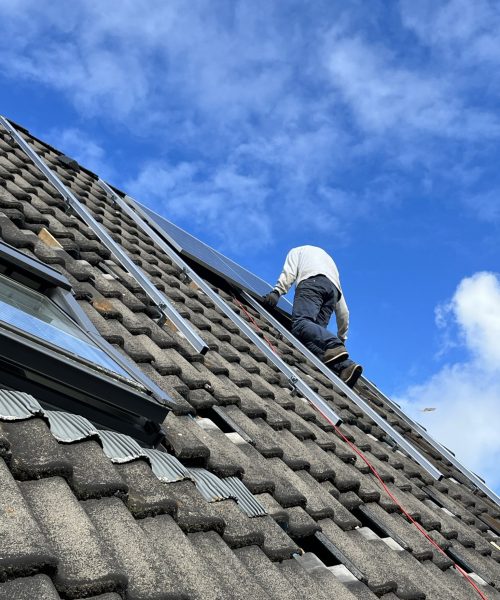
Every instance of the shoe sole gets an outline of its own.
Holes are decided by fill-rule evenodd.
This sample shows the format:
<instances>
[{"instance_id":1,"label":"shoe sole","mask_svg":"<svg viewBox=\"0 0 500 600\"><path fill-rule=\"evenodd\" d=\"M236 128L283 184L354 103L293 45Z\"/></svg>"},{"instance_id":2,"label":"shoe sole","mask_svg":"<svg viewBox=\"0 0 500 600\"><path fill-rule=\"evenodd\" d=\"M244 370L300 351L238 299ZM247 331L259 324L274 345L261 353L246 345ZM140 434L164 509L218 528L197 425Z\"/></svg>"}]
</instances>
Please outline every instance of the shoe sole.
<instances>
[{"instance_id":1,"label":"shoe sole","mask_svg":"<svg viewBox=\"0 0 500 600\"><path fill-rule=\"evenodd\" d=\"M352 388L355 384L361 375L363 370L361 366L362 365L356 365L356 367L354 368L349 376L344 382L347 385Z\"/></svg>"},{"instance_id":2,"label":"shoe sole","mask_svg":"<svg viewBox=\"0 0 500 600\"><path fill-rule=\"evenodd\" d=\"M347 359L349 355L347 351L346 351L330 359L324 361L324 364L330 366L330 365L334 365Z\"/></svg>"}]
</instances>

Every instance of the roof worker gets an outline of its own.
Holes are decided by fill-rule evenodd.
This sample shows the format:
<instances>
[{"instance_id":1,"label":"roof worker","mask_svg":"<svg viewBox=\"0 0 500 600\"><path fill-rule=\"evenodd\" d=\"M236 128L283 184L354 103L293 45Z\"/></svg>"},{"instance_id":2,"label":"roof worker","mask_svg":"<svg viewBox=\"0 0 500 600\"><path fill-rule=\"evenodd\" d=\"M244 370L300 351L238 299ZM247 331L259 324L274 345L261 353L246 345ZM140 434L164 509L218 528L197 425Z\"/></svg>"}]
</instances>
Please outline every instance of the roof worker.
<instances>
[{"instance_id":1,"label":"roof worker","mask_svg":"<svg viewBox=\"0 0 500 600\"><path fill-rule=\"evenodd\" d=\"M264 305L275 308L281 295L286 294L292 285L296 284L292 315L292 333L352 389L362 372L362 366L350 360L344 343L347 337L349 313L342 291L338 270L334 261L322 248L307 245L294 248L288 253L282 272L273 290L263 298ZM337 336L330 332L327 328L331 315L336 312Z\"/></svg>"}]
</instances>

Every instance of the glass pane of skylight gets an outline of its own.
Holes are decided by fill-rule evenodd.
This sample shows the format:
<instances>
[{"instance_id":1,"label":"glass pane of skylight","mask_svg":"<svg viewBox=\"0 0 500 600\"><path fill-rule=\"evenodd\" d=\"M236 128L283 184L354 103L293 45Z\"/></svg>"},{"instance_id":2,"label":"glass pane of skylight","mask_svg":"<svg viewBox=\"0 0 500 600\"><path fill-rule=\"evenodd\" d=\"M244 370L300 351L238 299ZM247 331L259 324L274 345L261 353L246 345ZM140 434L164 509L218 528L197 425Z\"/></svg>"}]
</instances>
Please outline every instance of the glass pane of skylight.
<instances>
[{"instance_id":1,"label":"glass pane of skylight","mask_svg":"<svg viewBox=\"0 0 500 600\"><path fill-rule=\"evenodd\" d=\"M102 350L93 344L72 320L46 297L12 280L0 275L0 320L43 341L59 348L73 355L130 380L130 375Z\"/></svg>"}]
</instances>

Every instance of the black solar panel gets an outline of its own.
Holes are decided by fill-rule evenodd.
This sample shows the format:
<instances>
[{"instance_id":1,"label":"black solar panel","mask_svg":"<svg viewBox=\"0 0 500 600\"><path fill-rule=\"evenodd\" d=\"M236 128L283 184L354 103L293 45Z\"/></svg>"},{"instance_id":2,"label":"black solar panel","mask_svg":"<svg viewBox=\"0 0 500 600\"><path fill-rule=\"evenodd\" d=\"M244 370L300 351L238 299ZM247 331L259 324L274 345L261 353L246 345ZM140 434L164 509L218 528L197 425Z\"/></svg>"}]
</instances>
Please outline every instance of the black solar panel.
<instances>
[{"instance_id":1,"label":"black solar panel","mask_svg":"<svg viewBox=\"0 0 500 600\"><path fill-rule=\"evenodd\" d=\"M206 268L234 284L239 288L243 289L254 295L261 297L265 295L273 289L271 285L244 268L171 222L140 203L141 209L162 229L168 242L182 255L195 261ZM281 298L278 307L290 315L293 307L287 299Z\"/></svg>"}]
</instances>

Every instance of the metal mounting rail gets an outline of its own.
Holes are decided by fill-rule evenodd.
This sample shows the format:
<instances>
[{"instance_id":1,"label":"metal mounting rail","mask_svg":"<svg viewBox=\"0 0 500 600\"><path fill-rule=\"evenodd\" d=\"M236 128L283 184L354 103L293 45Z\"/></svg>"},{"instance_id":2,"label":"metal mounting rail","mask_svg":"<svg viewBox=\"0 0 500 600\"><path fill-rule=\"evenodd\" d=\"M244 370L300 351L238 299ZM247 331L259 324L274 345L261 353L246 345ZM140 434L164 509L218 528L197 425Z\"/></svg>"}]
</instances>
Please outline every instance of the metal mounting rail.
<instances>
[{"instance_id":1,"label":"metal mounting rail","mask_svg":"<svg viewBox=\"0 0 500 600\"><path fill-rule=\"evenodd\" d=\"M296 374L294 370L279 357L258 335L247 322L243 319L200 277L196 273L167 243L161 236L161 228L151 221L144 212L130 196L122 198L115 193L103 182L99 180L100 185L105 189L112 192L116 202L122 209L165 253L175 263L188 274L190 278L214 303L218 308L236 324L241 331L257 345L262 352L287 378L293 388L299 392L324 415L337 425L343 422L340 418L321 397L317 394Z\"/></svg>"},{"instance_id":2,"label":"metal mounting rail","mask_svg":"<svg viewBox=\"0 0 500 600\"><path fill-rule=\"evenodd\" d=\"M424 439L434 448L444 456L451 464L474 484L474 485L483 492L493 501L500 506L500 498L496 493L486 486L484 482L475 474L466 468L449 450L434 439L420 424L404 413L398 405L390 399L370 381L363 376L360 380L373 394L377 395L404 421L410 426Z\"/></svg>"},{"instance_id":3,"label":"metal mounting rail","mask_svg":"<svg viewBox=\"0 0 500 600\"><path fill-rule=\"evenodd\" d=\"M433 477L439 481L444 475L409 442L399 433L365 401L361 398L339 378L321 361L261 305L251 296L247 292L241 291L242 295L248 303L307 358L330 380L339 391L341 391L378 425L383 430L409 455L429 473Z\"/></svg>"},{"instance_id":4,"label":"metal mounting rail","mask_svg":"<svg viewBox=\"0 0 500 600\"><path fill-rule=\"evenodd\" d=\"M22 149L62 196L75 212L94 232L119 264L134 277L144 291L161 313L163 320L169 319L175 326L187 339L196 350L203 354L208 350L208 345L192 327L177 311L162 292L158 290L148 278L140 267L135 264L119 244L115 242L103 226L91 215L89 211L66 186L38 154L4 116L0 116L0 124L7 130Z\"/></svg>"}]
</instances>

